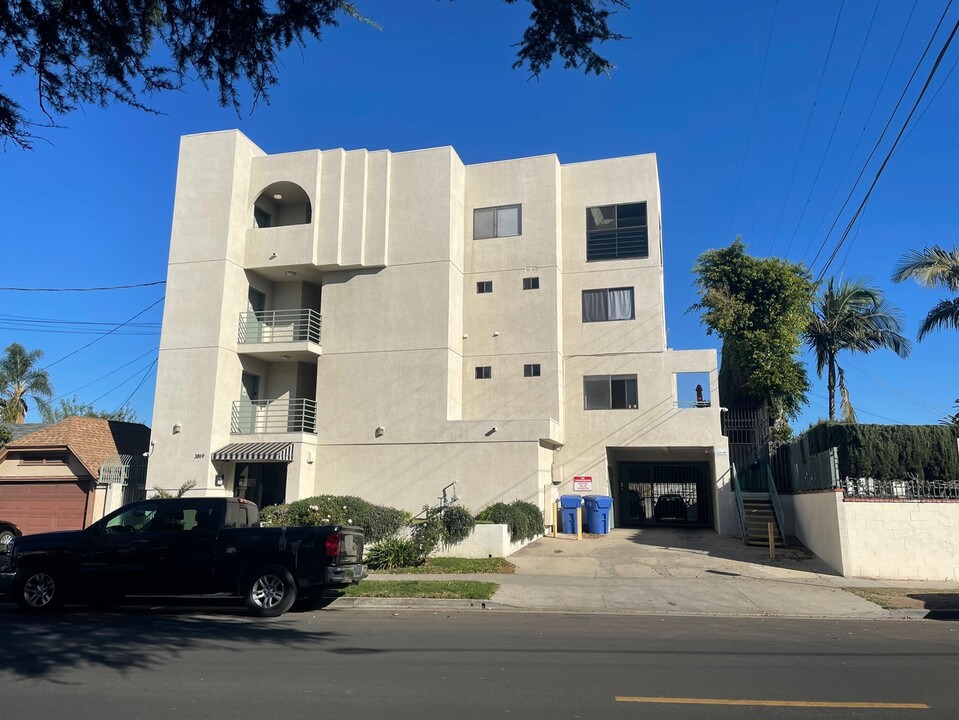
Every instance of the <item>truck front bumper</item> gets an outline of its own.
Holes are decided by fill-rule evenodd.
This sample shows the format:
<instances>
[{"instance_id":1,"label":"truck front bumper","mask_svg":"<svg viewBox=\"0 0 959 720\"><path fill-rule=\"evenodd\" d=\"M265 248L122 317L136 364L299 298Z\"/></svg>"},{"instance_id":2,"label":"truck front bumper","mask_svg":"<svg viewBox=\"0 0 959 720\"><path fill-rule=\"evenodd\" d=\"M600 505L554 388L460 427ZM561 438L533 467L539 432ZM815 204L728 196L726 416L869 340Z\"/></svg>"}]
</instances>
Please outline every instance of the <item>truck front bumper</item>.
<instances>
[{"instance_id":1,"label":"truck front bumper","mask_svg":"<svg viewBox=\"0 0 959 720\"><path fill-rule=\"evenodd\" d=\"M326 569L326 584L335 586L337 585L344 586L356 583L368 576L368 570L366 565L360 564L349 565L330 567Z\"/></svg>"},{"instance_id":2,"label":"truck front bumper","mask_svg":"<svg viewBox=\"0 0 959 720\"><path fill-rule=\"evenodd\" d=\"M0 569L0 600L12 599L12 591L15 574L12 572L8 572L8 568Z\"/></svg>"}]
</instances>

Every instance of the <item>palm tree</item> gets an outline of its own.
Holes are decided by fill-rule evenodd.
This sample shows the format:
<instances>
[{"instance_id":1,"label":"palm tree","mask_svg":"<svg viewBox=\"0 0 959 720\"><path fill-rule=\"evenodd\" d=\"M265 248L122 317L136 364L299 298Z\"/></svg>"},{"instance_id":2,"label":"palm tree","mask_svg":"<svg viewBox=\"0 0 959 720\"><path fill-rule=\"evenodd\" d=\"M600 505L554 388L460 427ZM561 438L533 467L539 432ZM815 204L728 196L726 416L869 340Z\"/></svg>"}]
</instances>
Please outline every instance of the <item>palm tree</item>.
<instances>
[{"instance_id":1,"label":"palm tree","mask_svg":"<svg viewBox=\"0 0 959 720\"><path fill-rule=\"evenodd\" d=\"M959 294L959 250L954 246L951 251L933 245L921 251L910 251L903 256L895 268L892 280L897 283L911 278L928 288L943 287L950 292ZM933 330L947 328L959 329L959 296L941 301L929 311L920 328L917 340L923 340L926 334Z\"/></svg>"},{"instance_id":2,"label":"palm tree","mask_svg":"<svg viewBox=\"0 0 959 720\"><path fill-rule=\"evenodd\" d=\"M5 354L0 360L0 397L3 401L0 410L0 419L9 423L19 424L25 422L28 409L26 398L30 397L39 410L49 409L48 400L53 394L48 374L45 370L35 368L37 361L44 355L40 349L29 352L19 343L12 343L5 350Z\"/></svg>"},{"instance_id":3,"label":"palm tree","mask_svg":"<svg viewBox=\"0 0 959 720\"><path fill-rule=\"evenodd\" d=\"M826 290L814 303L813 316L804 334L805 341L816 356L817 374L822 377L824 368L828 370L827 383L830 421L835 419L835 392L838 380L844 419L855 423L855 414L849 399L844 370L838 365L837 356L843 351L867 353L882 348L892 349L899 357L906 357L911 349L910 341L902 335L902 322L899 309L888 303L879 289L869 287L864 279L843 281L836 289L834 279L830 278Z\"/></svg>"}]
</instances>

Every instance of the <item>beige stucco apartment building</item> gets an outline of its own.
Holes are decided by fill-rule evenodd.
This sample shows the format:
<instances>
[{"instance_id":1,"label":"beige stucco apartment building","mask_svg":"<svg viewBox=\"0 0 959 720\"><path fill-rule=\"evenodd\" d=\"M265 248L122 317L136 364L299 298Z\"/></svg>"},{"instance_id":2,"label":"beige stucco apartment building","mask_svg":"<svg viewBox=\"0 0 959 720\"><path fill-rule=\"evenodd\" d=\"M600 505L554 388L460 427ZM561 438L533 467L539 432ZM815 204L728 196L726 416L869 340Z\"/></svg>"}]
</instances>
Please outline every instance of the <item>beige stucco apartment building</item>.
<instances>
[{"instance_id":1,"label":"beige stucco apartment building","mask_svg":"<svg viewBox=\"0 0 959 720\"><path fill-rule=\"evenodd\" d=\"M413 511L434 503L454 480L461 503L475 511L495 501L529 500L547 509L562 493L607 494L614 497L616 525L683 521L733 532L735 512L728 490L728 447L721 433L714 350L672 351L666 345L660 194L656 156L651 154L564 165L553 155L465 166L450 146L402 153L334 150L267 155L238 131L186 136L181 143L155 404L148 485L175 488L188 479L198 483L194 492L245 496L264 505L322 494L348 494ZM698 395L683 378L702 378Z\"/></svg>"}]
</instances>

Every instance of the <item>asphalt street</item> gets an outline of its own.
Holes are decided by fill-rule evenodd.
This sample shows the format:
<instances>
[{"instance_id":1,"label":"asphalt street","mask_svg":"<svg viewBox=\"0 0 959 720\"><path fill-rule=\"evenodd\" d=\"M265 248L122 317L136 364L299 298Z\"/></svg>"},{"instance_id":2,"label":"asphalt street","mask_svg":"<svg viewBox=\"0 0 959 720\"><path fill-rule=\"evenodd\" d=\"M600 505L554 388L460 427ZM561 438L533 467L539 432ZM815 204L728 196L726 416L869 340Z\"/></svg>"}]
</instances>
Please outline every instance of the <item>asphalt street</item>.
<instances>
[{"instance_id":1,"label":"asphalt street","mask_svg":"<svg viewBox=\"0 0 959 720\"><path fill-rule=\"evenodd\" d=\"M267 620L248 619L236 605L195 607L143 606L104 612L79 610L48 617L23 616L6 604L0 608L0 716L4 718L84 719L289 718L339 717L360 720L443 718L462 720L493 718L632 718L673 720L880 718L954 719L959 717L959 623L897 620L801 620L530 613L332 608Z\"/></svg>"}]
</instances>

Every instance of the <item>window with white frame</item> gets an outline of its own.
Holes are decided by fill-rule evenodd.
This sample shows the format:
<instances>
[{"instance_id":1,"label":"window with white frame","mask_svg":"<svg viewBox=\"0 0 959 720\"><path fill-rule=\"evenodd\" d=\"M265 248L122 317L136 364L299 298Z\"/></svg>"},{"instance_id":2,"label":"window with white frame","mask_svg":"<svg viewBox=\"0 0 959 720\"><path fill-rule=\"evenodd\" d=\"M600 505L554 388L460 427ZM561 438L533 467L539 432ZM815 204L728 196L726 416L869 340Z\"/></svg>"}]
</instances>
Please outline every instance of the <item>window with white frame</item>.
<instances>
[{"instance_id":1,"label":"window with white frame","mask_svg":"<svg viewBox=\"0 0 959 720\"><path fill-rule=\"evenodd\" d=\"M475 379L491 379L491 366L475 366Z\"/></svg>"},{"instance_id":2,"label":"window with white frame","mask_svg":"<svg viewBox=\"0 0 959 720\"><path fill-rule=\"evenodd\" d=\"M516 236L521 235L521 204L474 209L473 230L473 239L483 239Z\"/></svg>"},{"instance_id":3,"label":"window with white frame","mask_svg":"<svg viewBox=\"0 0 959 720\"><path fill-rule=\"evenodd\" d=\"M541 365L537 363L538 364L524 364L524 377L537 377L541 376Z\"/></svg>"},{"instance_id":4,"label":"window with white frame","mask_svg":"<svg viewBox=\"0 0 959 720\"><path fill-rule=\"evenodd\" d=\"M598 376L584 376L584 410L633 409L638 409L637 375L600 375Z\"/></svg>"},{"instance_id":5,"label":"window with white frame","mask_svg":"<svg viewBox=\"0 0 959 720\"><path fill-rule=\"evenodd\" d=\"M584 323L624 320L635 320L634 288L630 287L584 290L582 294L582 315Z\"/></svg>"},{"instance_id":6,"label":"window with white frame","mask_svg":"<svg viewBox=\"0 0 959 720\"><path fill-rule=\"evenodd\" d=\"M645 202L591 207L586 209L587 231L587 261L648 257L647 206Z\"/></svg>"},{"instance_id":7,"label":"window with white frame","mask_svg":"<svg viewBox=\"0 0 959 720\"><path fill-rule=\"evenodd\" d=\"M478 281L477 284L477 293L480 294L492 293L493 289L493 285L492 281Z\"/></svg>"},{"instance_id":8,"label":"window with white frame","mask_svg":"<svg viewBox=\"0 0 959 720\"><path fill-rule=\"evenodd\" d=\"M539 281L539 277L523 277L523 290L537 290L540 286Z\"/></svg>"}]
</instances>

